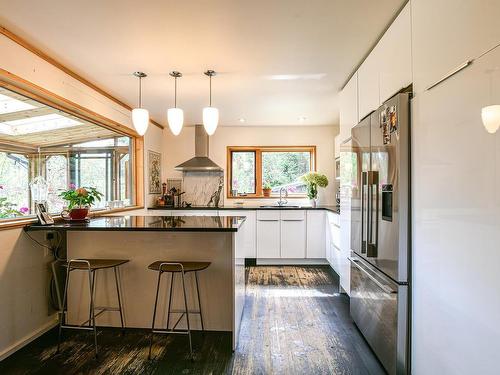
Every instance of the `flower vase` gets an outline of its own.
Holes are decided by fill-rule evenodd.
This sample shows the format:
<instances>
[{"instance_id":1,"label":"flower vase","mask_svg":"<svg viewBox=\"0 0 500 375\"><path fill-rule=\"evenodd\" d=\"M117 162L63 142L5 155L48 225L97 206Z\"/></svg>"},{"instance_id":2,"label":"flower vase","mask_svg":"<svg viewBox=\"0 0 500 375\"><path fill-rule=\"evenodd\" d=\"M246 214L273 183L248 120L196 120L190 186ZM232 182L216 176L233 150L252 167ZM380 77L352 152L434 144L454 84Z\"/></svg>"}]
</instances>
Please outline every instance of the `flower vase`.
<instances>
[{"instance_id":1,"label":"flower vase","mask_svg":"<svg viewBox=\"0 0 500 375\"><path fill-rule=\"evenodd\" d=\"M317 198L310 199L310 201L311 207L316 208L318 203L318 198L316 197Z\"/></svg>"}]
</instances>

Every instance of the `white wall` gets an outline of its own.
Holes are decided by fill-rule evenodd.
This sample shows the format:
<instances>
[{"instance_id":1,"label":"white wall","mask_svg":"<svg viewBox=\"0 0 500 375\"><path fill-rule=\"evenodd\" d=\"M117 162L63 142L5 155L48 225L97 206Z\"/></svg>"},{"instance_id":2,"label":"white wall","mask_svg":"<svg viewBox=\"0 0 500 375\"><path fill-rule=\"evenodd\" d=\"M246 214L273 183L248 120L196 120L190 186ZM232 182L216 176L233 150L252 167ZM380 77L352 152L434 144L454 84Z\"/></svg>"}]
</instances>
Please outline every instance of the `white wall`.
<instances>
[{"instance_id":1,"label":"white wall","mask_svg":"<svg viewBox=\"0 0 500 375\"><path fill-rule=\"evenodd\" d=\"M226 171L227 157L227 146L306 146L313 145L317 147L317 170L323 173L328 177L330 184L326 189L320 189L320 204L335 204L334 177L334 139L338 131L338 126L281 126L255 127L228 126L219 127L214 135L210 137L210 158ZM163 161L164 169L163 173L164 177L181 177L182 173L174 170L175 166L194 156L194 127L185 127L179 136L175 137L168 130L164 131L164 146ZM253 199L246 199L247 204L260 204L261 200ZM230 205L234 202L242 199L225 199L225 204ZM227 184L225 184L224 193L226 197ZM263 200L264 203L269 203L269 200Z\"/></svg>"},{"instance_id":2,"label":"white wall","mask_svg":"<svg viewBox=\"0 0 500 375\"><path fill-rule=\"evenodd\" d=\"M56 316L49 312L47 292L47 285L49 278L48 266L52 258L46 251L26 238L21 229L0 230L0 302L0 360L7 355L18 346L54 324ZM79 82L4 36L0 34L0 68L5 70L91 110L131 128L131 116L129 111ZM151 125L144 140L146 158L148 149L161 153L162 130ZM147 178L144 185L146 193L145 200L146 204L155 198L148 194L148 183ZM147 167L147 159L143 164Z\"/></svg>"},{"instance_id":3,"label":"white wall","mask_svg":"<svg viewBox=\"0 0 500 375\"><path fill-rule=\"evenodd\" d=\"M493 135L486 133L481 121L481 108L491 103L500 104L500 47L478 59L469 67L429 91L426 87L466 60L474 59L500 42L500 31L497 20L500 10L500 1L412 0L412 11L414 86L416 93L413 103L412 141L413 195L412 360L412 373L416 375L439 374L498 374L498 353L500 338L500 271L500 131Z\"/></svg>"}]
</instances>

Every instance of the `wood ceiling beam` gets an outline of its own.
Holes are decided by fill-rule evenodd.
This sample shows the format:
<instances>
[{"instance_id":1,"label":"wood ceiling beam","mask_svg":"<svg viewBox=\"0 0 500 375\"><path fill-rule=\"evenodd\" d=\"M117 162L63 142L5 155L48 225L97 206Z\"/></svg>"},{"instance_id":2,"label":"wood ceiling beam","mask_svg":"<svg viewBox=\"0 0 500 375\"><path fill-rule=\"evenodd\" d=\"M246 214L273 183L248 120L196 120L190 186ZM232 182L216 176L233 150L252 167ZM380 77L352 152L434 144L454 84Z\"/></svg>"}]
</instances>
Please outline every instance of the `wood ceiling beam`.
<instances>
[{"instance_id":1,"label":"wood ceiling beam","mask_svg":"<svg viewBox=\"0 0 500 375\"><path fill-rule=\"evenodd\" d=\"M48 55L24 39L13 33L0 25L0 33L44 60L80 82L102 95L119 105L128 110L134 109L129 105L125 103L78 74L61 63ZM161 129L164 129L164 126L150 118L150 122Z\"/></svg>"}]
</instances>

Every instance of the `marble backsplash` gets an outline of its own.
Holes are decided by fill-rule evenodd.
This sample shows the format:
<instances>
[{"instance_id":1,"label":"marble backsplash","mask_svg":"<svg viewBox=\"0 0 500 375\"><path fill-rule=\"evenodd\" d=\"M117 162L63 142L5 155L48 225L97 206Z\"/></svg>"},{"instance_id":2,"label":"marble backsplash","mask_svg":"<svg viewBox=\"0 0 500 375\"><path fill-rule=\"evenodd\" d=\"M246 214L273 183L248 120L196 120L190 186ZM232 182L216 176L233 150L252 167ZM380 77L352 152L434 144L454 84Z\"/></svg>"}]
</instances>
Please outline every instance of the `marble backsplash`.
<instances>
[{"instance_id":1,"label":"marble backsplash","mask_svg":"<svg viewBox=\"0 0 500 375\"><path fill-rule=\"evenodd\" d=\"M224 172L183 172L183 189L186 193L182 196L184 202L190 203L194 206L214 206L218 195L218 206L222 206L224 203Z\"/></svg>"}]
</instances>

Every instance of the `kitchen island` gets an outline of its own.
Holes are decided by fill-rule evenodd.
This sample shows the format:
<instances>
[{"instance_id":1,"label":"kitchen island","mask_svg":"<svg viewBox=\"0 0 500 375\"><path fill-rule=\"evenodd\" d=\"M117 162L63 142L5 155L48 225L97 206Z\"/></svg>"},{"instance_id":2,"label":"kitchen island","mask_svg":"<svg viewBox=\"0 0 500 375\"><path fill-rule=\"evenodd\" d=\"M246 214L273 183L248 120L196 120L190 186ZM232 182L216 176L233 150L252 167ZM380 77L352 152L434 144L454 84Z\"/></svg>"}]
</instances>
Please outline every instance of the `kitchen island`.
<instances>
[{"instance_id":1,"label":"kitchen island","mask_svg":"<svg viewBox=\"0 0 500 375\"><path fill-rule=\"evenodd\" d=\"M61 259L99 258L130 259L121 269L121 286L126 328L149 328L151 324L157 274L147 268L149 264L157 260L174 261L211 261L210 267L199 273L200 295L206 330L232 332L232 349L236 349L245 296L245 277L244 260L246 227L244 217L234 216L169 216L107 216L94 218L82 223L60 222L44 226L36 224L26 227L27 232L40 231L55 232L60 241L60 255ZM86 272L77 272L72 276L68 301L69 312L67 319L70 324L79 324L88 319L89 293ZM96 304L112 306L116 304L112 271L105 271L96 278ZM168 291L167 278L163 278L157 317L164 317L160 320L165 326ZM120 327L119 314L105 313L96 318L98 326ZM189 275L186 280L189 306L193 310L197 305L193 278ZM191 329L201 329L198 315L190 315ZM173 300L174 306L182 306L182 293L176 289ZM178 328L185 328L180 323ZM61 285L61 280L56 284Z\"/></svg>"}]
</instances>

